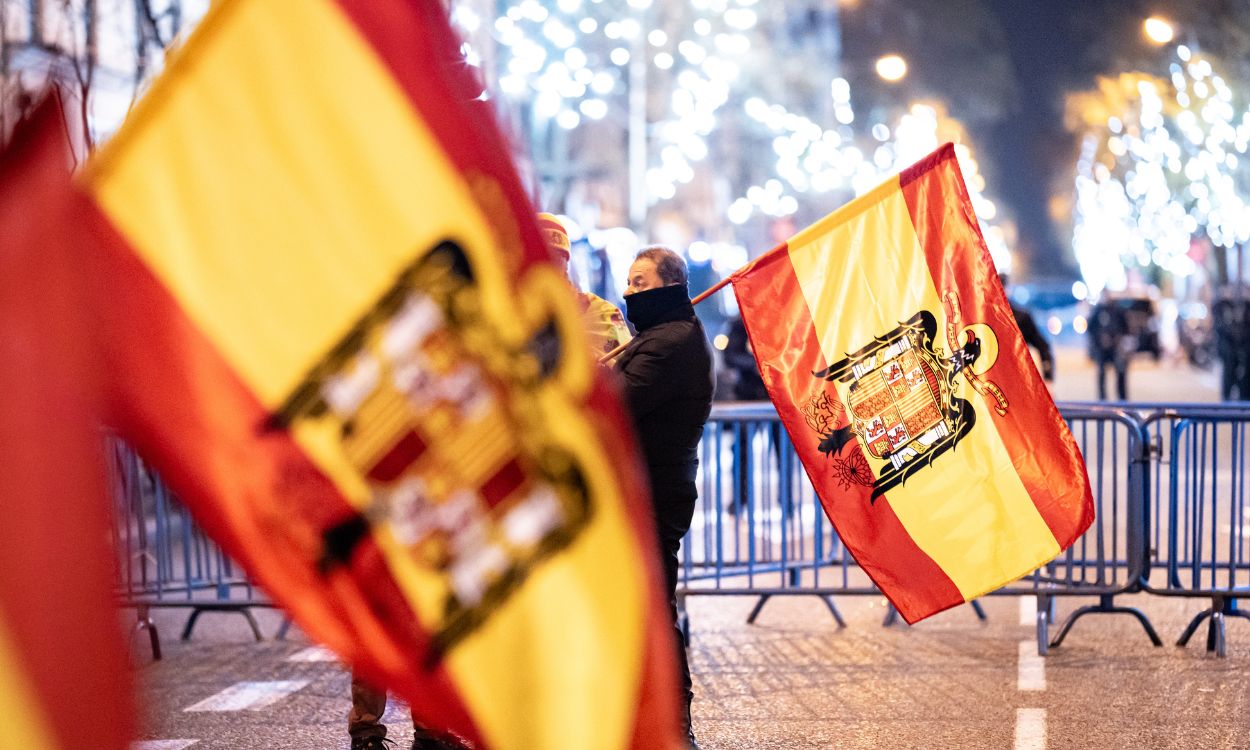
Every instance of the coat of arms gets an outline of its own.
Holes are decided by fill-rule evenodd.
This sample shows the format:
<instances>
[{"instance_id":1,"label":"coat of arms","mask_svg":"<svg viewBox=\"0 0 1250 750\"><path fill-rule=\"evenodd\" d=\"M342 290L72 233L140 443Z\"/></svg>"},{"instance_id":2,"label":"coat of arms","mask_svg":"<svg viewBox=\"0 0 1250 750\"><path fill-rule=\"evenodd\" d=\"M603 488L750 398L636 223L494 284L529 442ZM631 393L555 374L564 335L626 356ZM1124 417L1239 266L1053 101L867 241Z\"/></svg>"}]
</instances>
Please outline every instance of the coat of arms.
<instances>
[{"instance_id":1,"label":"coat of arms","mask_svg":"<svg viewBox=\"0 0 1250 750\"><path fill-rule=\"evenodd\" d=\"M341 452L367 488L371 499L359 515L325 532L323 568L346 564L373 527L384 523L431 586L442 592L437 608L421 614L432 630L432 662L484 623L542 560L568 546L589 522L593 509L583 471L577 459L555 441L534 402L565 356L566 347L554 319L538 324L520 348L501 341L481 314L480 291L472 261L459 245L446 241L417 259L364 317L309 374L272 418L272 428L323 425L335 432Z\"/></svg>"},{"instance_id":2,"label":"coat of arms","mask_svg":"<svg viewBox=\"0 0 1250 750\"><path fill-rule=\"evenodd\" d=\"M947 294L946 349L938 337L938 323L933 313L923 309L862 348L824 370L813 373L817 378L846 385L832 399L825 388L820 388L804 410L808 425L821 435L820 450L834 459L836 473L844 486L858 484L872 487L872 501L925 467L954 446L975 427L976 413L972 403L961 396L963 383L992 398L998 412L1005 415L1008 403L1000 388L980 377L992 366L997 355L997 337L986 324L961 325L959 304L953 294ZM874 476L868 457L879 467Z\"/></svg>"}]
</instances>

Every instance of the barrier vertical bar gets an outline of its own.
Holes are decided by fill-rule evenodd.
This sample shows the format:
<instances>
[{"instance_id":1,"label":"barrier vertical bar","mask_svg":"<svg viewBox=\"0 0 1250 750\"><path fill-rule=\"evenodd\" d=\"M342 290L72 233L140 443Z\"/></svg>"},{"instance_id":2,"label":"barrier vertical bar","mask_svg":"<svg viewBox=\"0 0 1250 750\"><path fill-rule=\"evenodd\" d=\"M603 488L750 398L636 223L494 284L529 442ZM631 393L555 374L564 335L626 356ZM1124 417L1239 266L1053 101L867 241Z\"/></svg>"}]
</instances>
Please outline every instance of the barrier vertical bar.
<instances>
[{"instance_id":1,"label":"barrier vertical bar","mask_svg":"<svg viewBox=\"0 0 1250 750\"><path fill-rule=\"evenodd\" d=\"M1242 569L1246 563L1250 563L1250 549L1244 557L1242 554L1243 542L1250 538L1250 515L1246 502L1246 432L1244 423L1239 423L1235 426L1237 438L1233 453L1235 464L1233 490L1236 495L1233 526L1235 531L1236 543L1230 537L1230 544L1234 544L1237 551L1236 560L1236 570ZM1248 569L1246 587L1250 587L1250 569ZM1235 589L1239 586L1235 575L1232 583Z\"/></svg>"}]
</instances>

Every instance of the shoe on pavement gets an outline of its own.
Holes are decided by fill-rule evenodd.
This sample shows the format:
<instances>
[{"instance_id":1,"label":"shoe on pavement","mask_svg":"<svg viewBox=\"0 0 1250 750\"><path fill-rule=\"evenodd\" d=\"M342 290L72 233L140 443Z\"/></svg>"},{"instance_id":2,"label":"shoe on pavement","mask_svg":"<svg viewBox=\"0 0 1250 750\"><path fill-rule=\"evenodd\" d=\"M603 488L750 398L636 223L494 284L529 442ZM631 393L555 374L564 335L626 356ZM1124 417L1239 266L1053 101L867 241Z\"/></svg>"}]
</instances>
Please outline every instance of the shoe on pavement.
<instances>
[{"instance_id":1,"label":"shoe on pavement","mask_svg":"<svg viewBox=\"0 0 1250 750\"><path fill-rule=\"evenodd\" d=\"M459 741L455 738L440 736L419 727L414 727L414 737L410 750L468 750L469 746Z\"/></svg>"},{"instance_id":2,"label":"shoe on pavement","mask_svg":"<svg viewBox=\"0 0 1250 750\"><path fill-rule=\"evenodd\" d=\"M391 750L396 745L393 741L381 736L374 736L353 738L351 744L351 750Z\"/></svg>"}]
</instances>

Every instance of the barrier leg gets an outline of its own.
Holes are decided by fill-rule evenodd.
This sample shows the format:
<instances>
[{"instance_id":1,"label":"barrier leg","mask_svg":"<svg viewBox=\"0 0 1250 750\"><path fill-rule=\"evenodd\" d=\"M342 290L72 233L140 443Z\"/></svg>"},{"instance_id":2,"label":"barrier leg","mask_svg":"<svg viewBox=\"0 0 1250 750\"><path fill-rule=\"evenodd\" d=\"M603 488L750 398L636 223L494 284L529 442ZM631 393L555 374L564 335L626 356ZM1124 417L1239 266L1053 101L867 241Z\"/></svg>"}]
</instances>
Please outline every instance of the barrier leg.
<instances>
[{"instance_id":1,"label":"barrier leg","mask_svg":"<svg viewBox=\"0 0 1250 750\"><path fill-rule=\"evenodd\" d=\"M150 646L153 658L156 661L161 660L162 656L157 628L150 616L149 608L145 606L136 607L137 620L134 631L139 632L146 630L148 633Z\"/></svg>"},{"instance_id":2,"label":"barrier leg","mask_svg":"<svg viewBox=\"0 0 1250 750\"><path fill-rule=\"evenodd\" d=\"M1206 651L1213 652L1222 658L1227 656L1226 617L1238 617L1250 619L1250 614L1239 609L1236 599L1226 599L1220 595L1212 598L1212 606L1196 615L1188 625L1177 642L1177 646L1184 647L1204 620L1209 618Z\"/></svg>"},{"instance_id":3,"label":"barrier leg","mask_svg":"<svg viewBox=\"0 0 1250 750\"><path fill-rule=\"evenodd\" d=\"M887 612L883 620L882 627L891 627L898 621L899 617L897 609L891 604L887 607ZM982 621L987 621L987 616L983 608L978 601L974 600L969 602L978 619ZM841 617L838 622L841 624Z\"/></svg>"},{"instance_id":4,"label":"barrier leg","mask_svg":"<svg viewBox=\"0 0 1250 750\"><path fill-rule=\"evenodd\" d=\"M686 606L686 594L684 591L676 593L676 604L677 616L676 625L681 634L683 644L688 650L691 638L688 612Z\"/></svg>"},{"instance_id":5,"label":"barrier leg","mask_svg":"<svg viewBox=\"0 0 1250 750\"><path fill-rule=\"evenodd\" d=\"M1206 652L1215 652L1220 659L1226 657L1227 648L1225 620L1226 616L1247 617L1248 614L1237 609L1235 599L1230 601L1221 596L1217 596L1212 598L1212 606L1196 615L1186 628L1177 643L1179 647L1184 647L1205 618L1209 617Z\"/></svg>"},{"instance_id":6,"label":"barrier leg","mask_svg":"<svg viewBox=\"0 0 1250 750\"><path fill-rule=\"evenodd\" d=\"M257 642L263 641L263 637L258 624L249 607L244 605L233 605L229 606L195 606L183 630L181 637L181 641L189 641L199 617L203 612L212 611L237 612L245 617Z\"/></svg>"},{"instance_id":7,"label":"barrier leg","mask_svg":"<svg viewBox=\"0 0 1250 750\"><path fill-rule=\"evenodd\" d=\"M820 597L825 603L837 623L839 629L847 627L845 621L833 600L832 596L828 595L824 595Z\"/></svg>"},{"instance_id":8,"label":"barrier leg","mask_svg":"<svg viewBox=\"0 0 1250 750\"><path fill-rule=\"evenodd\" d=\"M281 624L275 636L275 640L284 641L293 622L289 616L284 616Z\"/></svg>"},{"instance_id":9,"label":"barrier leg","mask_svg":"<svg viewBox=\"0 0 1250 750\"><path fill-rule=\"evenodd\" d=\"M181 640L184 642L190 640L194 627L200 615L204 610L197 607L192 612L184 626L181 636Z\"/></svg>"},{"instance_id":10,"label":"barrier leg","mask_svg":"<svg viewBox=\"0 0 1250 750\"><path fill-rule=\"evenodd\" d=\"M896 608L891 604L889 604L882 625L884 627L890 627L896 623L898 619L898 613Z\"/></svg>"},{"instance_id":11,"label":"barrier leg","mask_svg":"<svg viewBox=\"0 0 1250 750\"><path fill-rule=\"evenodd\" d=\"M772 594L762 594L759 597L754 607L748 616L747 621L748 624L753 624L762 610L767 601L771 598Z\"/></svg>"},{"instance_id":12,"label":"barrier leg","mask_svg":"<svg viewBox=\"0 0 1250 750\"><path fill-rule=\"evenodd\" d=\"M1208 632L1207 651L1210 652L1214 651L1218 657L1222 658L1226 657L1226 634L1224 618L1224 613L1220 608L1212 613L1208 627Z\"/></svg>"},{"instance_id":13,"label":"barrier leg","mask_svg":"<svg viewBox=\"0 0 1250 750\"><path fill-rule=\"evenodd\" d=\"M1076 621L1087 614L1098 613L1113 613L1130 614L1137 618L1154 646L1161 647L1162 643L1147 617L1138 608L1115 606L1112 595L1102 595L1098 605L1090 605L1079 608L1068 617L1057 636L1048 646L1054 648L1060 645Z\"/></svg>"},{"instance_id":14,"label":"barrier leg","mask_svg":"<svg viewBox=\"0 0 1250 750\"><path fill-rule=\"evenodd\" d=\"M263 641L263 637L261 631L257 622L250 610L250 608L243 608L240 611L248 622L252 630L254 637L257 642Z\"/></svg>"},{"instance_id":15,"label":"barrier leg","mask_svg":"<svg viewBox=\"0 0 1250 750\"><path fill-rule=\"evenodd\" d=\"M1037 596L1036 633L1038 656L1047 656L1049 648L1049 625L1054 620L1056 612L1055 597L1039 594Z\"/></svg>"},{"instance_id":16,"label":"barrier leg","mask_svg":"<svg viewBox=\"0 0 1250 750\"><path fill-rule=\"evenodd\" d=\"M1211 616L1213 611L1210 609L1206 609L1196 615L1185 628L1178 640L1176 644L1179 647L1185 647L1202 622L1202 621Z\"/></svg>"}]
</instances>

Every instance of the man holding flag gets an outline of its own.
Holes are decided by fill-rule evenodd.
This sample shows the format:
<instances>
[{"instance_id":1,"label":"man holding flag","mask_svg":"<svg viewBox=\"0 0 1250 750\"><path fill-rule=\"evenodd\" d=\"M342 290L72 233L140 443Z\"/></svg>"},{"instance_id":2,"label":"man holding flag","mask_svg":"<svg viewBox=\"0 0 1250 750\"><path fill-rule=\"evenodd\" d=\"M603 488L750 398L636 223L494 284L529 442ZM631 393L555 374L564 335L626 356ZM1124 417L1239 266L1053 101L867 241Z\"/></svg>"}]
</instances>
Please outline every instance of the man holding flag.
<instances>
[{"instance_id":1,"label":"man holding flag","mask_svg":"<svg viewBox=\"0 0 1250 750\"><path fill-rule=\"evenodd\" d=\"M691 525L697 494L695 479L698 466L697 449L710 410L713 392L712 359L704 329L695 314L688 293L686 265L682 258L669 248L654 245L639 252L630 269L625 296L627 316L639 334L617 358L616 368L623 378L626 399L643 452L651 488L653 508L665 578L665 590L677 644L684 702L683 722L691 748L697 748L691 726L692 685L683 635L676 627L676 592L679 544Z\"/></svg>"}]
</instances>

